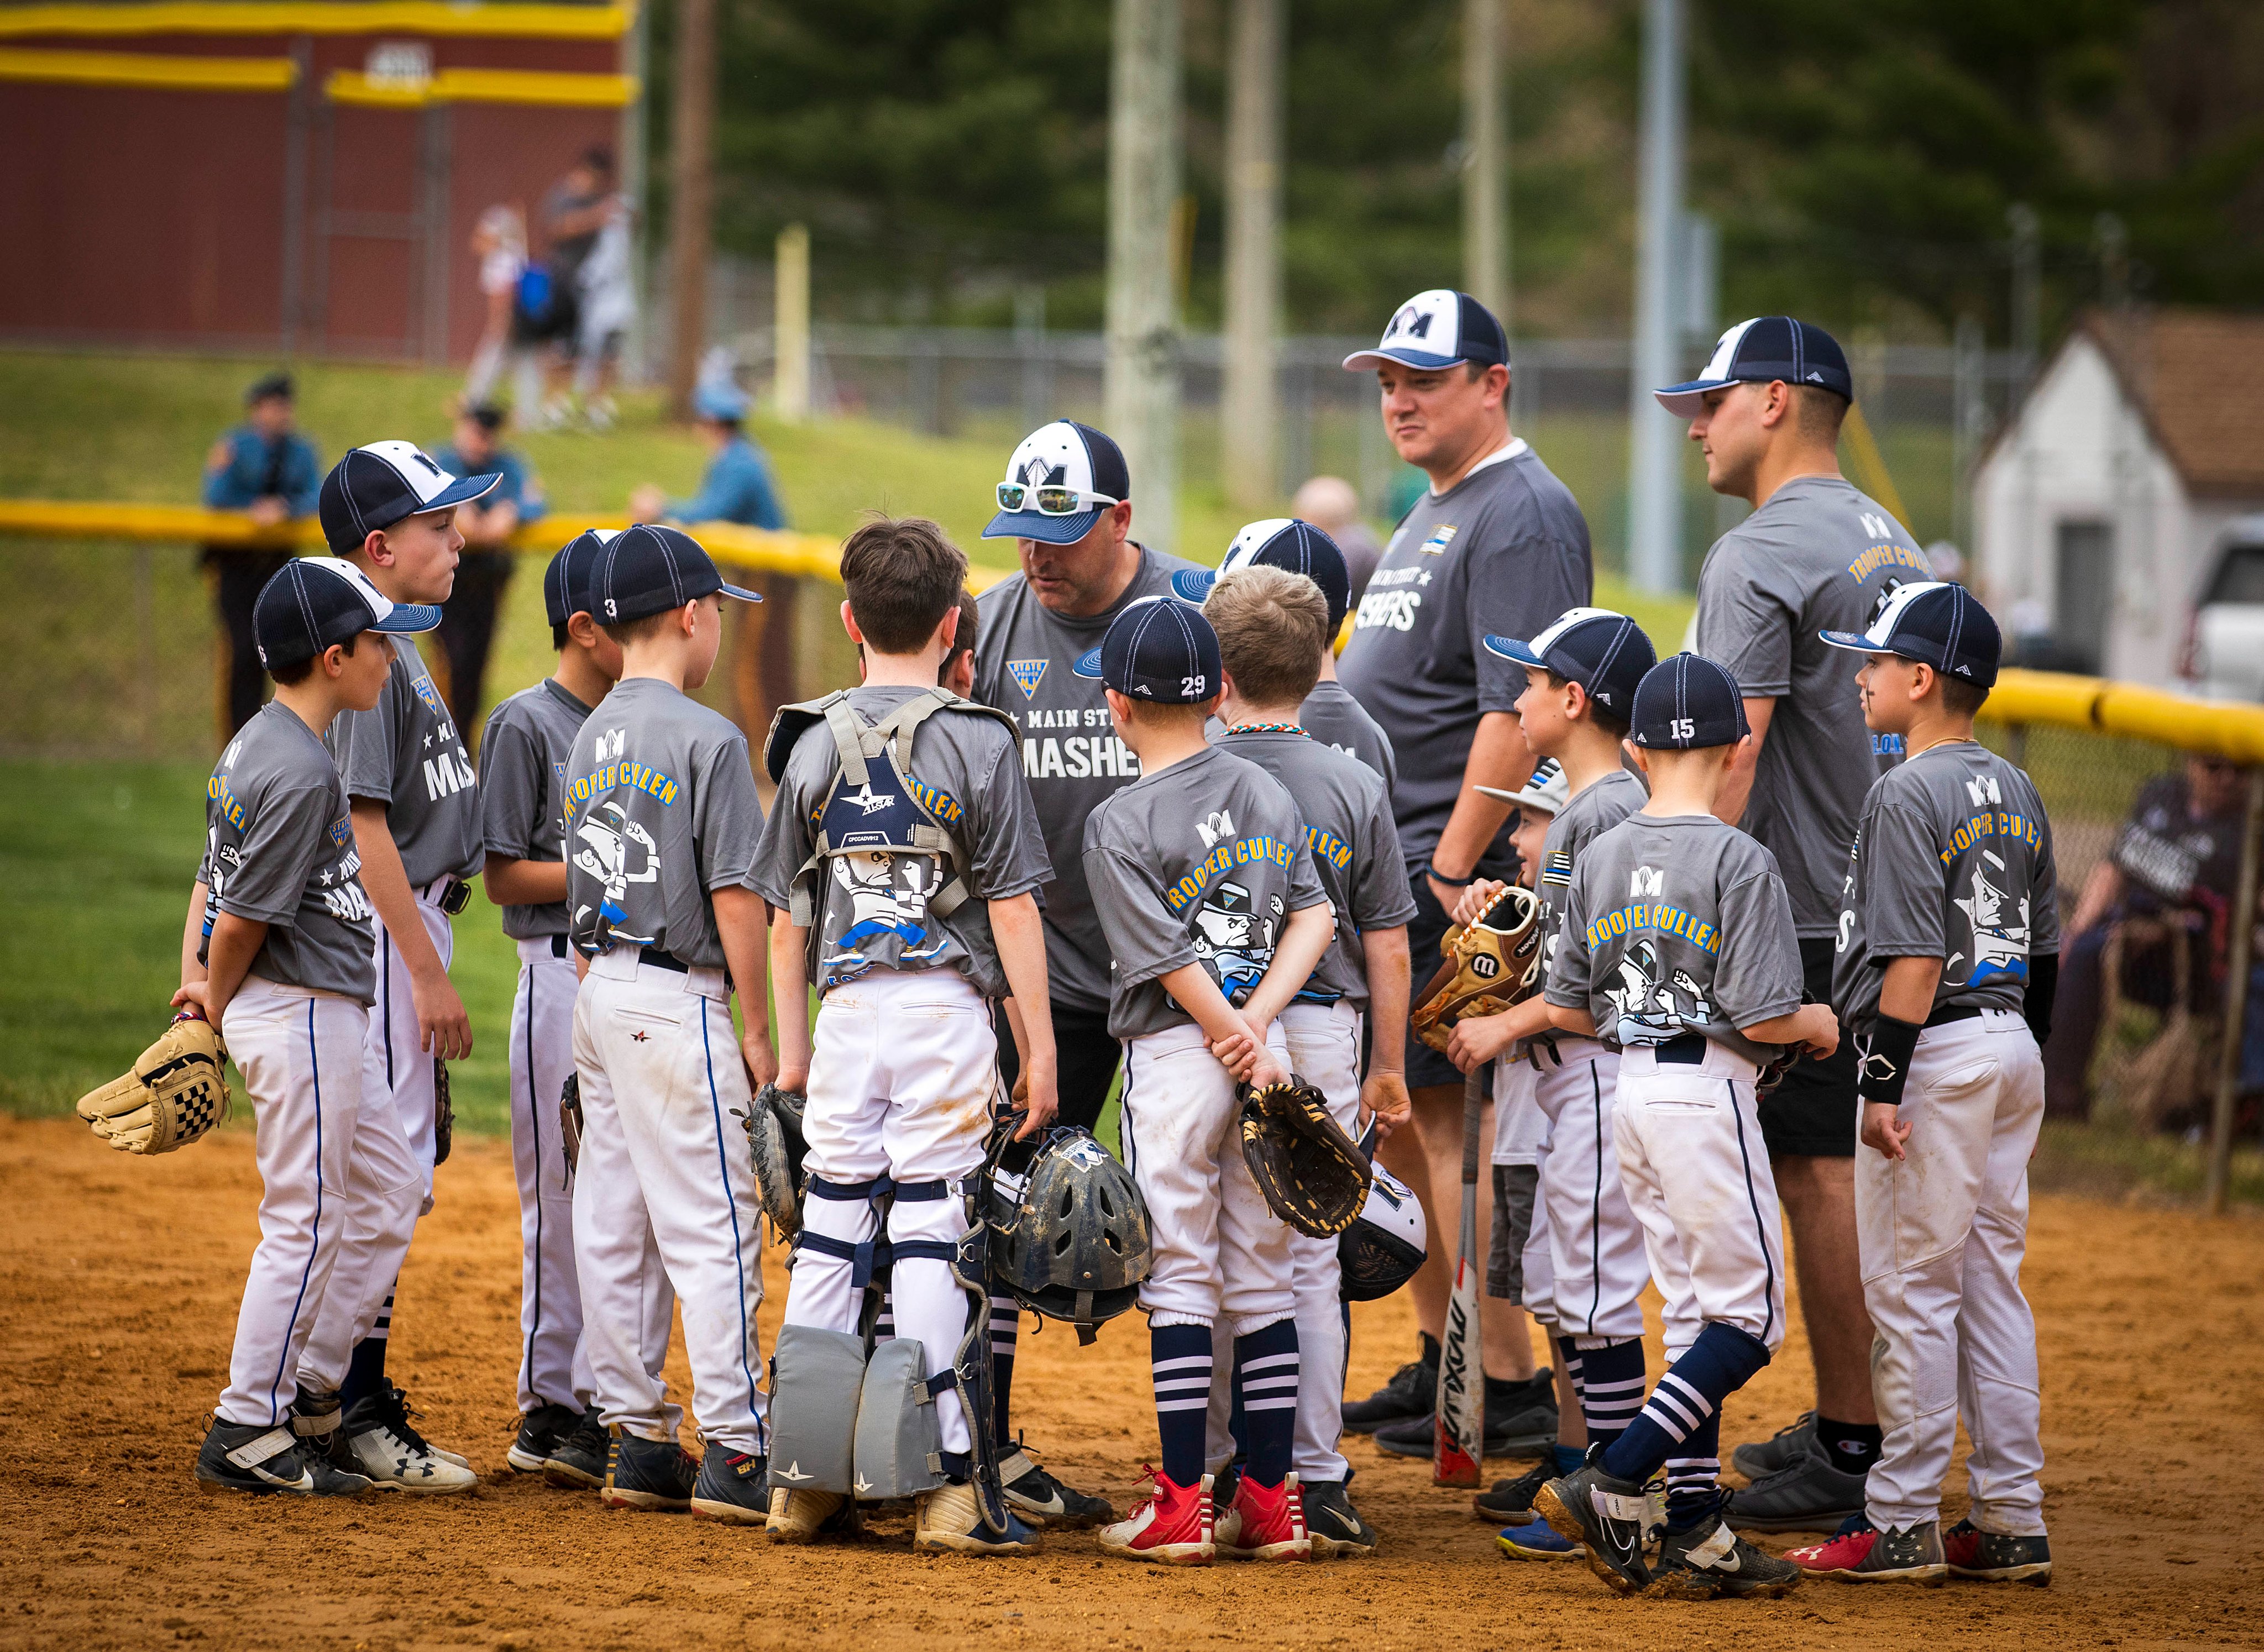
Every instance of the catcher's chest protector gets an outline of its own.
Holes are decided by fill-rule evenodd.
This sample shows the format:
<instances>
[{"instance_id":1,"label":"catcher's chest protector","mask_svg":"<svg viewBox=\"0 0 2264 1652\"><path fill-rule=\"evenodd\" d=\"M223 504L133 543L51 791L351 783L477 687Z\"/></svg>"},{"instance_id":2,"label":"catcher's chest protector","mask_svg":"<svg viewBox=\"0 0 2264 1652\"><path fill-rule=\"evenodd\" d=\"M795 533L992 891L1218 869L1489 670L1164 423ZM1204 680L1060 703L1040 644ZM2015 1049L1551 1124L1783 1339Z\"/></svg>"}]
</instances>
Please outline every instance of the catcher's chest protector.
<instances>
[{"instance_id":1,"label":"catcher's chest protector","mask_svg":"<svg viewBox=\"0 0 2264 1652\"><path fill-rule=\"evenodd\" d=\"M928 716L944 710L990 716L1020 733L1007 715L938 689L914 696L874 724L851 706L846 692L780 709L766 743L766 764L774 780L780 780L795 743L813 723L824 722L835 743L835 777L810 818L814 849L792 886L792 921L812 931L811 977L821 991L859 977L876 966L907 971L950 966L964 955L963 949L940 922L969 897L963 876L969 859L958 834L964 817L959 800L912 777L909 768L914 733Z\"/></svg>"}]
</instances>

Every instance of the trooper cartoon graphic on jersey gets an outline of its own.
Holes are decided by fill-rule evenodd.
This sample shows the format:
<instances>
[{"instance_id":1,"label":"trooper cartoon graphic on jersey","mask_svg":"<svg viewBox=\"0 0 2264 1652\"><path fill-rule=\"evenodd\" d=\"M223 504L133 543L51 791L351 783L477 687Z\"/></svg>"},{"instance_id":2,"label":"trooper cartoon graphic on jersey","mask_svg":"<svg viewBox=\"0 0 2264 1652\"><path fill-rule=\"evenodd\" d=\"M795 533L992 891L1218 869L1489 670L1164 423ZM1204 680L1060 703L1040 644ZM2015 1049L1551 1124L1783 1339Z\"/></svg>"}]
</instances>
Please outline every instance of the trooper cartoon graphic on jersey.
<instances>
[{"instance_id":1,"label":"trooper cartoon graphic on jersey","mask_svg":"<svg viewBox=\"0 0 2264 1652\"><path fill-rule=\"evenodd\" d=\"M910 949L920 948L928 939L928 901L934 887L938 867L933 857L875 849L848 852L831 859L831 874L847 904L848 924L834 943L843 953L854 955L861 942L881 935L895 935Z\"/></svg>"},{"instance_id":2,"label":"trooper cartoon graphic on jersey","mask_svg":"<svg viewBox=\"0 0 2264 1652\"><path fill-rule=\"evenodd\" d=\"M1236 1003L1259 984L1273 955L1275 938L1285 907L1279 893L1269 895L1270 917L1259 918L1247 888L1229 880L1210 891L1194 916L1192 939L1198 956L1213 967L1224 996Z\"/></svg>"},{"instance_id":3,"label":"trooper cartoon graphic on jersey","mask_svg":"<svg viewBox=\"0 0 2264 1652\"><path fill-rule=\"evenodd\" d=\"M1964 983L1970 986L1999 976L2025 981L2028 975L2030 935L2028 899L2024 895L2017 902L2019 923L2006 924L2006 892L1989 881L1989 869L2005 873L2006 861L1987 849L1971 864L1971 880L1967 896L1953 898L1953 904L1965 913L1972 927L1971 967ZM1945 975L1955 970L1965 954L1954 953L1945 962Z\"/></svg>"},{"instance_id":4,"label":"trooper cartoon graphic on jersey","mask_svg":"<svg viewBox=\"0 0 2264 1652\"><path fill-rule=\"evenodd\" d=\"M649 945L651 938L631 935L614 928L627 914L620 902L629 884L657 882L660 872L656 840L642 824L630 819L619 800L609 797L581 823L577 832L584 845L575 854L575 866L604 883L604 893L599 909L599 935L601 945L614 940L639 946Z\"/></svg>"}]
</instances>

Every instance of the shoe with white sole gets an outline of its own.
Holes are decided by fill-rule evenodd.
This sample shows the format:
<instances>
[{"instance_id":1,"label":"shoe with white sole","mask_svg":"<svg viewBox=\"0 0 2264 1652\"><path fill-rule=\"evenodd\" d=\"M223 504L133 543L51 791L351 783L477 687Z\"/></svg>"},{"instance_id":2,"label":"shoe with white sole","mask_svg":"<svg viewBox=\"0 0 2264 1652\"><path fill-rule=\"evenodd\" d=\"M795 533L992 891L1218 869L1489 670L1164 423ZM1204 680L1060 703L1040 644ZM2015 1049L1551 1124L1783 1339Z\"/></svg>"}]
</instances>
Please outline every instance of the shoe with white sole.
<instances>
[{"instance_id":1,"label":"shoe with white sole","mask_svg":"<svg viewBox=\"0 0 2264 1652\"><path fill-rule=\"evenodd\" d=\"M1216 1554L1229 1559L1274 1562L1303 1561L1311 1558L1310 1537L1305 1524L1298 1476L1292 1472L1273 1488L1260 1488L1244 1472L1237 1481L1230 1511L1233 1525L1230 1540L1213 1532Z\"/></svg>"},{"instance_id":2,"label":"shoe with white sole","mask_svg":"<svg viewBox=\"0 0 2264 1652\"><path fill-rule=\"evenodd\" d=\"M421 1495L453 1495L472 1491L479 1479L460 1459L434 1449L411 1424L404 1391L389 1384L348 1408L341 1424L335 1459L343 1459L342 1465L368 1476L378 1489Z\"/></svg>"},{"instance_id":3,"label":"shoe with white sole","mask_svg":"<svg viewBox=\"0 0 2264 1652\"><path fill-rule=\"evenodd\" d=\"M550 1458L580 1423L583 1414L580 1408L555 1403L543 1403L524 1414L507 1454L508 1466L519 1474L542 1474Z\"/></svg>"},{"instance_id":4,"label":"shoe with white sole","mask_svg":"<svg viewBox=\"0 0 2264 1652\"><path fill-rule=\"evenodd\" d=\"M1099 1528L1099 1541L1103 1553L1128 1560L1185 1566L1208 1566L1215 1557L1211 1476L1205 1474L1195 1486L1180 1486L1153 1467L1143 1470L1152 1485L1152 1494L1136 1502L1126 1519Z\"/></svg>"},{"instance_id":5,"label":"shoe with white sole","mask_svg":"<svg viewBox=\"0 0 2264 1652\"><path fill-rule=\"evenodd\" d=\"M690 1497L690 1511L695 1519L747 1525L763 1525L766 1522L769 1503L766 1459L758 1455L729 1452L719 1446L708 1446Z\"/></svg>"},{"instance_id":6,"label":"shoe with white sole","mask_svg":"<svg viewBox=\"0 0 2264 1652\"><path fill-rule=\"evenodd\" d=\"M971 1484L954 1482L916 1496L914 1549L920 1553L940 1553L977 1557L1020 1557L1036 1554L1039 1546L1037 1534L1009 1508L1005 1533L993 1532L981 1519L977 1500Z\"/></svg>"},{"instance_id":7,"label":"shoe with white sole","mask_svg":"<svg viewBox=\"0 0 2264 1652\"><path fill-rule=\"evenodd\" d=\"M1078 1528L1103 1525L1114 1519L1114 1507L1104 1499L1078 1491L1053 1476L1027 1448L1019 1444L1003 1458L999 1471L1005 1498L1016 1514L1033 1525Z\"/></svg>"},{"instance_id":8,"label":"shoe with white sole","mask_svg":"<svg viewBox=\"0 0 2264 1652\"><path fill-rule=\"evenodd\" d=\"M765 1530L772 1541L800 1545L811 1542L821 1536L855 1531L858 1524L856 1506L845 1494L774 1486L771 1489Z\"/></svg>"},{"instance_id":9,"label":"shoe with white sole","mask_svg":"<svg viewBox=\"0 0 2264 1652\"><path fill-rule=\"evenodd\" d=\"M201 1489L209 1492L236 1491L257 1495L359 1496L373 1489L369 1477L339 1469L300 1441L288 1424L239 1425L224 1423L215 1414L197 1457L194 1472Z\"/></svg>"},{"instance_id":10,"label":"shoe with white sole","mask_svg":"<svg viewBox=\"0 0 2264 1652\"><path fill-rule=\"evenodd\" d=\"M1876 1528L1865 1516L1852 1517L1826 1541L1787 1550L1785 1557L1806 1575L1857 1583L1901 1583L1928 1586L1940 1584L1949 1574L1938 1521L1919 1522L1907 1528Z\"/></svg>"},{"instance_id":11,"label":"shoe with white sole","mask_svg":"<svg viewBox=\"0 0 2264 1652\"><path fill-rule=\"evenodd\" d=\"M701 1466L672 1438L656 1442L617 1428L610 1430L606 1477L599 1496L606 1507L641 1511L682 1512L689 1511Z\"/></svg>"},{"instance_id":12,"label":"shoe with white sole","mask_svg":"<svg viewBox=\"0 0 2264 1652\"><path fill-rule=\"evenodd\" d=\"M2051 1562L2048 1540L2044 1536L2015 1536L1982 1532L1969 1518L1958 1522L1943 1534L1943 1547L1949 1576L1969 1580L2022 1583L2037 1587L2049 1586Z\"/></svg>"},{"instance_id":13,"label":"shoe with white sole","mask_svg":"<svg viewBox=\"0 0 2264 1652\"><path fill-rule=\"evenodd\" d=\"M1649 1592L1655 1597L1694 1600L1724 1598L1777 1598L1788 1593L1802 1581L1803 1569L1787 1560L1771 1556L1736 1533L1718 1509L1684 1532L1668 1530L1662 1538Z\"/></svg>"},{"instance_id":14,"label":"shoe with white sole","mask_svg":"<svg viewBox=\"0 0 2264 1652\"><path fill-rule=\"evenodd\" d=\"M1361 1558L1374 1554L1380 1546L1380 1537L1353 1504L1344 1482L1318 1482L1301 1484L1299 1492L1313 1559Z\"/></svg>"}]
</instances>

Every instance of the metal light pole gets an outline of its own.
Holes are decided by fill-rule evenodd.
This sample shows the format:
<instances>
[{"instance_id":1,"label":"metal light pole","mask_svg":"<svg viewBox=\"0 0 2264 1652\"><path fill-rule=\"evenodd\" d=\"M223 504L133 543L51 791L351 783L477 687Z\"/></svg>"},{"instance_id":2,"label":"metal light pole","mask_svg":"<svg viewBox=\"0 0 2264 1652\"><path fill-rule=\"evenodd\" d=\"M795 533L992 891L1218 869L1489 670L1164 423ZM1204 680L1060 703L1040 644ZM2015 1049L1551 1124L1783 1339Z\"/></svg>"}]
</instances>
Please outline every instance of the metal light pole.
<instances>
[{"instance_id":1,"label":"metal light pole","mask_svg":"<svg viewBox=\"0 0 2264 1652\"><path fill-rule=\"evenodd\" d=\"M1272 503L1281 488L1276 465L1279 404L1276 366L1281 282L1280 227L1281 193L1283 0L1234 0L1230 50L1226 171L1224 362L1222 394L1222 474L1228 499L1240 510L1254 511Z\"/></svg>"},{"instance_id":2,"label":"metal light pole","mask_svg":"<svg viewBox=\"0 0 2264 1652\"><path fill-rule=\"evenodd\" d=\"M1105 409L1108 432L1123 447L1136 494L1135 533L1143 542L1168 551L1175 540L1179 392L1177 321L1174 312L1173 215L1179 191L1181 18L1179 0L1114 0L1111 88Z\"/></svg>"},{"instance_id":3,"label":"metal light pole","mask_svg":"<svg viewBox=\"0 0 2264 1652\"><path fill-rule=\"evenodd\" d=\"M1681 229L1685 152L1685 14L1683 0L1646 0L1638 186L1638 267L1629 402L1629 524L1628 571L1634 586L1646 591L1669 591L1680 585L1680 519L1679 475L1680 431L1652 398L1655 388L1679 380L1674 262Z\"/></svg>"}]
</instances>

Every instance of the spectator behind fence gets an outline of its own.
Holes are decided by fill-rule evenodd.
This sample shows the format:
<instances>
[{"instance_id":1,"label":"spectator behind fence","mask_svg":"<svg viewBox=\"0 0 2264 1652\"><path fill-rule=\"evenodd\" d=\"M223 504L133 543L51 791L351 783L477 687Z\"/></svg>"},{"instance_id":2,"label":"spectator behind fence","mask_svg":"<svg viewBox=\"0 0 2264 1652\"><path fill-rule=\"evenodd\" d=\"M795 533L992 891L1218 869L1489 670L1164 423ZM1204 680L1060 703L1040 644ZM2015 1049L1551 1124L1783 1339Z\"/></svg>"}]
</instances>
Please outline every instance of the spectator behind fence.
<instances>
[{"instance_id":1,"label":"spectator behind fence","mask_svg":"<svg viewBox=\"0 0 2264 1652\"><path fill-rule=\"evenodd\" d=\"M712 380L701 385L694 397L695 421L713 453L698 494L689 500L669 501L658 488L644 484L631 493L630 513L636 523L668 520L686 525L721 520L769 529L782 529L788 525L762 453L744 433L743 424L750 403L745 393L728 380Z\"/></svg>"},{"instance_id":2,"label":"spectator behind fence","mask_svg":"<svg viewBox=\"0 0 2264 1652\"><path fill-rule=\"evenodd\" d=\"M635 211L626 197L616 193L608 198L606 221L579 272L579 316L574 391L588 425L596 431L611 429L618 417L613 396L621 350L636 317L631 237Z\"/></svg>"},{"instance_id":3,"label":"spectator behind fence","mask_svg":"<svg viewBox=\"0 0 2264 1652\"><path fill-rule=\"evenodd\" d=\"M2243 817L2241 770L2221 757L2188 757L2182 772L2161 776L2142 788L2108 856L2093 866L2066 929L2052 1033L2044 1048L2048 1116L2081 1119L2089 1114L2093 1100L2087 1075L2104 1024L2110 984L2123 998L2169 1015L2176 1010L2177 947L2188 947L2188 996L2182 1008L2201 1018L2221 1013L2230 923L2239 871ZM2244 1052L2243 1090L2264 1089L2264 1050ZM2121 933L2121 967L2114 983L2106 979L2107 947ZM2182 1098L2171 1097L2162 1111L2173 1113Z\"/></svg>"},{"instance_id":4,"label":"spectator behind fence","mask_svg":"<svg viewBox=\"0 0 2264 1652\"><path fill-rule=\"evenodd\" d=\"M527 262L524 215L517 206L497 204L483 211L470 239L470 250L478 263L478 281L486 308L486 320L463 389L462 405L474 406L489 401L512 344L514 302Z\"/></svg>"},{"instance_id":5,"label":"spectator behind fence","mask_svg":"<svg viewBox=\"0 0 2264 1652\"><path fill-rule=\"evenodd\" d=\"M428 663L458 728L482 727L484 673L504 593L514 569L517 554L507 547L519 527L540 520L548 511L540 482L522 455L501 444L506 413L490 403L470 407L457 417L452 441L432 455L441 468L462 478L493 474L501 479L486 496L457 507L454 522L465 540L454 587L436 636L443 658Z\"/></svg>"},{"instance_id":6,"label":"spectator behind fence","mask_svg":"<svg viewBox=\"0 0 2264 1652\"><path fill-rule=\"evenodd\" d=\"M544 387L539 405L529 385L518 409L521 427L529 430L557 428L571 417L567 377L576 356L581 325L581 277L613 203L613 163L610 149L595 145L583 153L544 199L541 226L545 244L541 258L522 276L514 306L513 342L535 349L540 357Z\"/></svg>"},{"instance_id":7,"label":"spectator behind fence","mask_svg":"<svg viewBox=\"0 0 2264 1652\"><path fill-rule=\"evenodd\" d=\"M216 440L205 464L202 498L208 509L243 511L263 527L313 515L323 472L316 449L294 429L294 383L290 374L278 370L258 380L245 393L246 419ZM288 550L248 551L207 545L200 560L210 570L221 628L216 716L219 743L223 745L258 711L265 697L265 675L252 632L253 608L260 590L293 554Z\"/></svg>"},{"instance_id":8,"label":"spectator behind fence","mask_svg":"<svg viewBox=\"0 0 2264 1652\"><path fill-rule=\"evenodd\" d=\"M1357 491L1348 481L1332 475L1315 475L1299 487L1292 503L1291 516L1313 524L1330 536L1344 557L1350 578L1349 606L1355 610L1383 554L1383 547L1362 517Z\"/></svg>"}]
</instances>

